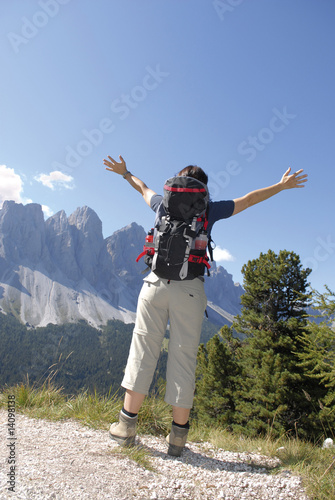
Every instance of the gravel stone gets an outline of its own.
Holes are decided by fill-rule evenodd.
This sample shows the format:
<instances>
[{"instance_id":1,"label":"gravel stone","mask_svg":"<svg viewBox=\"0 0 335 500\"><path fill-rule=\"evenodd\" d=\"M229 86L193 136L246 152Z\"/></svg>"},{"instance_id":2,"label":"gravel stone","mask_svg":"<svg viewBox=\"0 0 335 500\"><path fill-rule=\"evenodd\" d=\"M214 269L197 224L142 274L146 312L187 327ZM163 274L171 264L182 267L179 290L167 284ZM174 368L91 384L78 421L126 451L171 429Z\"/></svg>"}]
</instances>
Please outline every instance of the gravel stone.
<instances>
[{"instance_id":1,"label":"gravel stone","mask_svg":"<svg viewBox=\"0 0 335 500\"><path fill-rule=\"evenodd\" d=\"M108 437L108 431L96 430L86 427L75 421L69 420L55 422L30 418L24 415L16 414L16 433L17 439L15 445L16 461L14 494L8 491L7 476L9 472L7 440L7 413L1 409L0 448L0 499L35 500L104 500L152 499L159 500L180 499L203 500L245 500L249 499L262 500L309 500L303 488L300 477L286 473L278 474L271 474L268 469L279 464L279 460L252 453L236 453L213 449L210 443L188 443L181 457L170 457L167 453L165 438L141 435L137 443L148 450L154 471L147 470L128 458L114 453L120 447Z\"/></svg>"}]
</instances>

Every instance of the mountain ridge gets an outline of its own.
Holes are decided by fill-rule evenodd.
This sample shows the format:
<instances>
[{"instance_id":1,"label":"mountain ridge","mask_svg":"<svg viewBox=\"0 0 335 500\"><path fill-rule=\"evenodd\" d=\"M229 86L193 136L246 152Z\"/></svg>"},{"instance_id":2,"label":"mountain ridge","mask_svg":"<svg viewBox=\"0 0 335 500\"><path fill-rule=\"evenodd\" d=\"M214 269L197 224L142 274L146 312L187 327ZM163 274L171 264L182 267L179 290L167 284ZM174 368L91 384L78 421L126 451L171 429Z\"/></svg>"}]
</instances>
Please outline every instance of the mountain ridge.
<instances>
[{"instance_id":1,"label":"mountain ridge","mask_svg":"<svg viewBox=\"0 0 335 500\"><path fill-rule=\"evenodd\" d=\"M45 220L41 205L34 203L24 205L11 201L5 201L0 212L0 312L12 314L26 324L33 326L45 326L49 323L60 324L85 320L92 326L98 328L110 319L117 319L129 324L134 322L138 294L142 285L143 277L143 264L136 264L136 257L141 252L146 234L143 227L134 222L116 231L105 239L102 233L102 222L94 210L87 206L79 207L68 217L63 209ZM208 299L208 310L210 318L216 324L231 324L230 319L240 312L240 300L243 290L241 286L233 283L232 276L223 268L212 263L211 278L205 280L205 286Z\"/></svg>"}]
</instances>

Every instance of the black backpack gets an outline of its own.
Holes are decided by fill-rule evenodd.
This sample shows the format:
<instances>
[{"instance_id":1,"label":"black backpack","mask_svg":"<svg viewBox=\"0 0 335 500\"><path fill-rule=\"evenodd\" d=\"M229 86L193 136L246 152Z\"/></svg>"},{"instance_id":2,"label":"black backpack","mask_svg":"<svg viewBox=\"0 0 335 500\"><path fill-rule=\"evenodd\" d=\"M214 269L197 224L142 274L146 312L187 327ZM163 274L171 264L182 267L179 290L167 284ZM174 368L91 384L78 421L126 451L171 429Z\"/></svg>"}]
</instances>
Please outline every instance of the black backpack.
<instances>
[{"instance_id":1,"label":"black backpack","mask_svg":"<svg viewBox=\"0 0 335 500\"><path fill-rule=\"evenodd\" d=\"M167 215L162 217L159 225L148 234L142 253L138 256L137 261L143 256L147 265L160 277L170 280L190 280L204 274L205 268L209 269L210 267L206 249L208 240L207 233L208 221L207 217L209 197L207 186L193 177L178 176L167 180L164 186L163 206Z\"/></svg>"}]
</instances>

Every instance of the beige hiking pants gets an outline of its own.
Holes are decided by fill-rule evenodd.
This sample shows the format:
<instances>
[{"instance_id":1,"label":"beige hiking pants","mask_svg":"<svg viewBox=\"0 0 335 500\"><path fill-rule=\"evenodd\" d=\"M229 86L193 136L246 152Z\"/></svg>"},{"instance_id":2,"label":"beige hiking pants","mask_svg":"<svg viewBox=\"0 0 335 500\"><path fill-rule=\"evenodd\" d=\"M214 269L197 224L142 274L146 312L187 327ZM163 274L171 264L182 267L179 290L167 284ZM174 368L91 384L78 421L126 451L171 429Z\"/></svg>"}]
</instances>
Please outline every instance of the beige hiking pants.
<instances>
[{"instance_id":1,"label":"beige hiking pants","mask_svg":"<svg viewBox=\"0 0 335 500\"><path fill-rule=\"evenodd\" d=\"M169 342L166 380L167 380L165 400L168 404L184 408L192 408L195 385L195 373L197 353L204 313L207 303L203 281L197 278L186 281L170 281L159 278L152 271L145 279L138 299L137 314L127 365L121 387L143 394L148 394L161 349L162 342L166 331L168 321L170 321L170 338Z\"/></svg>"}]
</instances>

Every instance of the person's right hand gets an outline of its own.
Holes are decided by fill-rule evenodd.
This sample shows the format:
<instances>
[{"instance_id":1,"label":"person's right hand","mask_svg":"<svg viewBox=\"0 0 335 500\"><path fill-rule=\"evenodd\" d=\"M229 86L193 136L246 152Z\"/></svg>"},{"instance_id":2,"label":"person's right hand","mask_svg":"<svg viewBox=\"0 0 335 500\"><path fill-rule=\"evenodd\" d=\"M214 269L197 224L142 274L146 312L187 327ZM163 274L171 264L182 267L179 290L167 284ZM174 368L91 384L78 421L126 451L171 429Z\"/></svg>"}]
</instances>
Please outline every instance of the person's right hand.
<instances>
[{"instance_id":1,"label":"person's right hand","mask_svg":"<svg viewBox=\"0 0 335 500\"><path fill-rule=\"evenodd\" d=\"M104 159L103 161L106 167L106 170L113 172L114 172L120 175L124 175L127 171L126 164L122 156L119 156L120 162L115 161L114 159L109 156L108 155L109 160Z\"/></svg>"}]
</instances>

